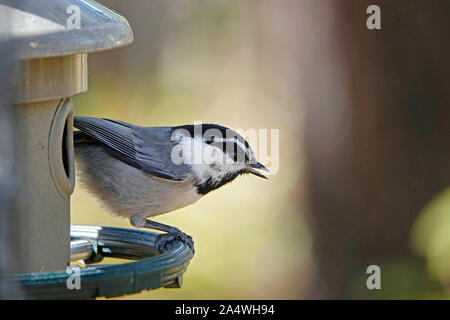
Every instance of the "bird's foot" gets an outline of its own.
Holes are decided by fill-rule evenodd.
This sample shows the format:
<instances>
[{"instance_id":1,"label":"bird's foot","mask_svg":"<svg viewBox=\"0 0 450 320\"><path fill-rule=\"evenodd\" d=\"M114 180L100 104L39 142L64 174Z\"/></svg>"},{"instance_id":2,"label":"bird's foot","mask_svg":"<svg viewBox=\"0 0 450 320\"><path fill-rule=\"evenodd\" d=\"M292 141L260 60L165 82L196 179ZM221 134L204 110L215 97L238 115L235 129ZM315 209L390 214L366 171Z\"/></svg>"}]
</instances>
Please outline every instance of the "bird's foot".
<instances>
[{"instance_id":1,"label":"bird's foot","mask_svg":"<svg viewBox=\"0 0 450 320\"><path fill-rule=\"evenodd\" d=\"M177 229L171 232L159 234L158 235L155 240L155 247L158 251L163 252L167 244L175 240L179 240L185 243L192 249L193 253L195 253L194 246L194 242L191 236L188 235Z\"/></svg>"}]
</instances>

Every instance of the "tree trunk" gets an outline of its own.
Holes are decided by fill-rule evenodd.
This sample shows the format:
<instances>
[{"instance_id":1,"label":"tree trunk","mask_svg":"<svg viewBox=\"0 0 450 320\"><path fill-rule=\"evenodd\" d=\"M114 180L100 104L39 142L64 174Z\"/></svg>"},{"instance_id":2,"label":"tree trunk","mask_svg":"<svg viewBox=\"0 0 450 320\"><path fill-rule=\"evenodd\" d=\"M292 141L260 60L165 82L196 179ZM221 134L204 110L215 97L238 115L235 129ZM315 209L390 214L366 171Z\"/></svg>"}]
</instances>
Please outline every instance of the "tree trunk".
<instances>
[{"instance_id":1,"label":"tree trunk","mask_svg":"<svg viewBox=\"0 0 450 320\"><path fill-rule=\"evenodd\" d=\"M306 106L305 123L305 141L308 164L309 207L314 246L314 254L317 271L310 298L356 298L349 294L355 275L364 276L369 265L380 264L388 259L413 257L410 248L410 229L418 214L425 204L450 183L450 139L449 80L448 1L376 1L381 10L381 30L369 30L366 26L366 8L373 3L369 1L339 0L341 1L310 1L308 15L312 15L310 29L313 45L305 44L301 62L303 102ZM365 287L365 281L358 284Z\"/></svg>"}]
</instances>

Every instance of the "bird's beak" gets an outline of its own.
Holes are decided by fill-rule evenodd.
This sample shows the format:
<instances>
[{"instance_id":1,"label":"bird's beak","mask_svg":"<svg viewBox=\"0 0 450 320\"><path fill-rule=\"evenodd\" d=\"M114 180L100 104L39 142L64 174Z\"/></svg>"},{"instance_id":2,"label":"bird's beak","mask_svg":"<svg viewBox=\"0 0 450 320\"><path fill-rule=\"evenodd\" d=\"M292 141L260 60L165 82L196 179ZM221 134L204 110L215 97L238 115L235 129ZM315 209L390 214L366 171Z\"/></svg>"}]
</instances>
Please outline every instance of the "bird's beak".
<instances>
[{"instance_id":1,"label":"bird's beak","mask_svg":"<svg viewBox=\"0 0 450 320\"><path fill-rule=\"evenodd\" d=\"M267 179L269 179L264 175L262 174L258 171L254 169L260 169L269 172L269 171L265 166L258 162L256 163L249 164L249 167L247 168L247 172L255 175L262 178Z\"/></svg>"}]
</instances>

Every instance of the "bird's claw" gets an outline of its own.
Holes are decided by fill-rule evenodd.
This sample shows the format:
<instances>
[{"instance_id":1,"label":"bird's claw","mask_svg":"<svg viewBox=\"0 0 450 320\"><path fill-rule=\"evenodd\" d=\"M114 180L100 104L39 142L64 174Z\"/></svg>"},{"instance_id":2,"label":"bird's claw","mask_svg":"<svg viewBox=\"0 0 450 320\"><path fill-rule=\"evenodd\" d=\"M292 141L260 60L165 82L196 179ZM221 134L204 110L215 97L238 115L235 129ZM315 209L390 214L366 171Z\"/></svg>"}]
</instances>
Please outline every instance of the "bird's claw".
<instances>
[{"instance_id":1,"label":"bird's claw","mask_svg":"<svg viewBox=\"0 0 450 320\"><path fill-rule=\"evenodd\" d=\"M179 240L187 244L192 250L195 254L194 246L194 242L191 236L188 235L184 233L179 230L173 232L158 234L158 235L155 240L155 247L158 251L163 252L167 244L175 240Z\"/></svg>"}]
</instances>

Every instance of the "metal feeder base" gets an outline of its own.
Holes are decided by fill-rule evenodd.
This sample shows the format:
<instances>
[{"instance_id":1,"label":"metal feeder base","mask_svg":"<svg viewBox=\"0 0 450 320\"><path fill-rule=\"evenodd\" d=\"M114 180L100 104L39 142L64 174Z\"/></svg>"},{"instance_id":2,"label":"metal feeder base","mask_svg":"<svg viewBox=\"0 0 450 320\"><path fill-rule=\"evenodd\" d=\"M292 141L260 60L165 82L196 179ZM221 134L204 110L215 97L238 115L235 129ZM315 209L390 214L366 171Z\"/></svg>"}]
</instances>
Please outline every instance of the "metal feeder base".
<instances>
[{"instance_id":1,"label":"metal feeder base","mask_svg":"<svg viewBox=\"0 0 450 320\"><path fill-rule=\"evenodd\" d=\"M53 272L21 274L8 276L8 280L18 283L23 289L27 297L34 299L92 299L98 297L115 297L163 287L181 287L182 277L193 255L192 249L181 241L174 241L167 246L167 250L161 254L154 247L154 243L157 233L132 229L109 227L71 225L71 232L72 247L71 254L73 259L82 258L86 263L97 262L104 257L110 257L137 260L132 262L118 264L88 265L80 270L80 288L69 289L68 280L72 273L67 273L66 270Z\"/></svg>"}]
</instances>

